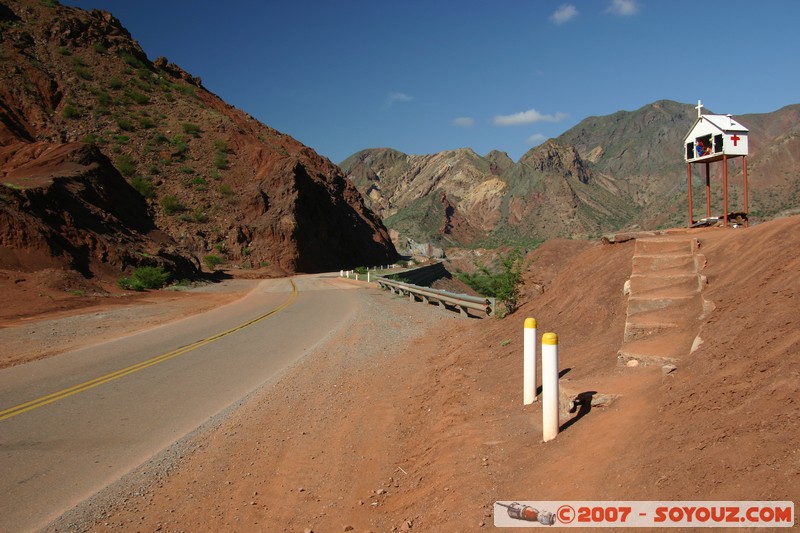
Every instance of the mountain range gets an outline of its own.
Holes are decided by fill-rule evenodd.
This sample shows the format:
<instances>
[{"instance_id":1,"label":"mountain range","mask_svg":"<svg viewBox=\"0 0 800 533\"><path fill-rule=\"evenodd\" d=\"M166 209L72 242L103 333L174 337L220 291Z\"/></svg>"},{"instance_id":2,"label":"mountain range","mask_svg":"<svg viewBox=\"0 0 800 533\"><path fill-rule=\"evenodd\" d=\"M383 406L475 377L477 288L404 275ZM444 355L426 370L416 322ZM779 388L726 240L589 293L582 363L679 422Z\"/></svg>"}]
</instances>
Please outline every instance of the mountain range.
<instances>
[{"instance_id":1,"label":"mountain range","mask_svg":"<svg viewBox=\"0 0 800 533\"><path fill-rule=\"evenodd\" d=\"M427 242L439 246L493 246L500 243L523 244L556 237L593 238L612 231L640 228L649 229L687 225L687 167L683 157L683 140L697 117L695 106L662 99L632 112L622 111L606 116L587 118L563 134L534 147L514 163L505 153L494 151L482 157L468 148L427 155L408 155L389 148L368 149L356 153L339 164L392 233L400 250L410 243ZM771 113L740 115L736 119L749 128L750 150L748 161L749 207L751 223L794 212L800 207L800 105L791 105ZM742 158L730 160L729 209L742 211ZM713 214L722 214L721 164L711 166ZM705 198L705 172L700 163L692 166L694 198ZM695 205L695 219L705 215L704 206Z\"/></svg>"},{"instance_id":2,"label":"mountain range","mask_svg":"<svg viewBox=\"0 0 800 533\"><path fill-rule=\"evenodd\" d=\"M592 238L623 229L686 225L686 165L683 161L683 139L697 116L693 105L662 100L635 110L588 118L562 135L531 149L516 162L498 150L482 156L467 148L426 155L410 155L388 148L362 150L336 165L293 138L263 124L207 90L199 79L163 57L151 60L113 14L62 6L54 0L0 0L0 269L27 271L46 269L76 271L86 277L114 277L142 265L162 265L176 276L195 276L204 266L259 270L268 275L333 270L395 261L399 253L438 248L534 244L552 237ZM797 211L800 200L800 106L794 105L769 113L736 116L750 131L750 219L755 222ZM731 206L741 206L741 164L731 163ZM712 185L714 210L719 211L721 190L717 171ZM704 191L702 173L694 171L694 189L699 199Z\"/></svg>"}]
</instances>

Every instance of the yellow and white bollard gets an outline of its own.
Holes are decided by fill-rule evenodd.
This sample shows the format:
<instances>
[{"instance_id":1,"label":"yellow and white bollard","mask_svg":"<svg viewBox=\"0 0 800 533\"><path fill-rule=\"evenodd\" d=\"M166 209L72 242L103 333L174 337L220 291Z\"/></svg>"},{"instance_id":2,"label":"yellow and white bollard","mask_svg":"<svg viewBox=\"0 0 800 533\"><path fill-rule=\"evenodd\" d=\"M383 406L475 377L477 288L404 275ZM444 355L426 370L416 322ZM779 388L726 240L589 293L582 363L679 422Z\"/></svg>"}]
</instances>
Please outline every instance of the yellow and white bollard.
<instances>
[{"instance_id":1,"label":"yellow and white bollard","mask_svg":"<svg viewBox=\"0 0 800 533\"><path fill-rule=\"evenodd\" d=\"M536 385L536 339L537 323L535 318L526 318L524 322L523 365L523 397L524 405L528 405L537 400Z\"/></svg>"},{"instance_id":2,"label":"yellow and white bollard","mask_svg":"<svg viewBox=\"0 0 800 533\"><path fill-rule=\"evenodd\" d=\"M542 335L542 402L543 424L543 439L545 443L557 437L559 430L559 401L558 338L555 333L550 332Z\"/></svg>"}]
</instances>

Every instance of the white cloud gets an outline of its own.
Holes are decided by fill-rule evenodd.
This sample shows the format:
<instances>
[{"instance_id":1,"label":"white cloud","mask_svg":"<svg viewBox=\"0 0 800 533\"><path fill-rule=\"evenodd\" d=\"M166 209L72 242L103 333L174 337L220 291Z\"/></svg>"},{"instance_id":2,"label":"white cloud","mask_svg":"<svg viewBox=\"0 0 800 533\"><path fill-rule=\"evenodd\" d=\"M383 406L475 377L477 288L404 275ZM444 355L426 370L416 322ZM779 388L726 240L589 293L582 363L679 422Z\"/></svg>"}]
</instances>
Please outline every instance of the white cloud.
<instances>
[{"instance_id":1,"label":"white cloud","mask_svg":"<svg viewBox=\"0 0 800 533\"><path fill-rule=\"evenodd\" d=\"M566 22L572 19L578 15L578 11L573 4L564 4L555 11L551 17L551 21L556 24L561 24Z\"/></svg>"},{"instance_id":2,"label":"white cloud","mask_svg":"<svg viewBox=\"0 0 800 533\"><path fill-rule=\"evenodd\" d=\"M536 145L546 140L546 136L540 133L536 133L527 138L527 141L529 144Z\"/></svg>"},{"instance_id":3,"label":"white cloud","mask_svg":"<svg viewBox=\"0 0 800 533\"><path fill-rule=\"evenodd\" d=\"M457 126L466 128L474 126L475 120L470 117L459 117L454 119L453 119L452 123Z\"/></svg>"},{"instance_id":4,"label":"white cloud","mask_svg":"<svg viewBox=\"0 0 800 533\"><path fill-rule=\"evenodd\" d=\"M399 102L409 102L413 100L413 97L407 94L400 92L390 92L387 98L389 105Z\"/></svg>"},{"instance_id":5,"label":"white cloud","mask_svg":"<svg viewBox=\"0 0 800 533\"><path fill-rule=\"evenodd\" d=\"M612 3L606 11L616 15L623 16L630 16L635 14L638 10L638 6L635 0L612 0Z\"/></svg>"},{"instance_id":6,"label":"white cloud","mask_svg":"<svg viewBox=\"0 0 800 533\"><path fill-rule=\"evenodd\" d=\"M530 124L540 122L559 122L567 117L567 115L559 112L549 115L540 113L534 109L510 115L498 115L494 117L493 121L495 125L502 126L508 126Z\"/></svg>"}]
</instances>

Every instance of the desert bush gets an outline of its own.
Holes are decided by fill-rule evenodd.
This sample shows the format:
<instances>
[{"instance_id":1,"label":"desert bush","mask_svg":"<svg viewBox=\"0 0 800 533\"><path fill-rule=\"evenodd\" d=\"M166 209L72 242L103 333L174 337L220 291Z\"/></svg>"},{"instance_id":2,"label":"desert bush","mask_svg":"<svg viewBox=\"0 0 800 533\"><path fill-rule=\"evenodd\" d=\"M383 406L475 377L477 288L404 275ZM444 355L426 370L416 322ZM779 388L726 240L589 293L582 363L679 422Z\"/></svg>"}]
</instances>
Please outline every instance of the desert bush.
<instances>
[{"instance_id":1,"label":"desert bush","mask_svg":"<svg viewBox=\"0 0 800 533\"><path fill-rule=\"evenodd\" d=\"M131 181L131 185L145 198L153 198L155 195L155 188L151 178L147 177L138 176L134 176Z\"/></svg>"},{"instance_id":2,"label":"desert bush","mask_svg":"<svg viewBox=\"0 0 800 533\"><path fill-rule=\"evenodd\" d=\"M108 106L112 104L112 99L108 92L104 91L105 90L101 90L96 93L97 103L103 106Z\"/></svg>"},{"instance_id":3,"label":"desert bush","mask_svg":"<svg viewBox=\"0 0 800 533\"><path fill-rule=\"evenodd\" d=\"M73 72L80 78L88 81L93 79L91 72L87 68L78 66L73 66Z\"/></svg>"},{"instance_id":4,"label":"desert bush","mask_svg":"<svg viewBox=\"0 0 800 533\"><path fill-rule=\"evenodd\" d=\"M188 144L182 135L178 135L173 136L171 140L170 138L170 143L175 147L177 151L180 155L184 155L188 150Z\"/></svg>"},{"instance_id":5,"label":"desert bush","mask_svg":"<svg viewBox=\"0 0 800 533\"><path fill-rule=\"evenodd\" d=\"M197 136L201 133L201 129L199 125L191 123L183 123L182 126L184 133L191 135Z\"/></svg>"},{"instance_id":6,"label":"desert bush","mask_svg":"<svg viewBox=\"0 0 800 533\"><path fill-rule=\"evenodd\" d=\"M62 116L67 119L75 119L81 116L80 112L74 107L71 105L66 105L62 111Z\"/></svg>"},{"instance_id":7,"label":"desert bush","mask_svg":"<svg viewBox=\"0 0 800 533\"><path fill-rule=\"evenodd\" d=\"M117 279L117 285L121 288L127 290L133 290L140 291L150 289L157 289L163 287L170 278L170 274L164 270L161 266L155 267L146 266L137 268L133 271L130 277L125 277Z\"/></svg>"},{"instance_id":8,"label":"desert bush","mask_svg":"<svg viewBox=\"0 0 800 533\"><path fill-rule=\"evenodd\" d=\"M223 263L225 261L220 256L214 255L206 255L204 260L209 269L216 270L216 267Z\"/></svg>"},{"instance_id":9,"label":"desert bush","mask_svg":"<svg viewBox=\"0 0 800 533\"><path fill-rule=\"evenodd\" d=\"M166 215L173 215L185 211L186 207L182 204L176 196L172 195L165 195L161 201L161 205Z\"/></svg>"},{"instance_id":10,"label":"desert bush","mask_svg":"<svg viewBox=\"0 0 800 533\"><path fill-rule=\"evenodd\" d=\"M109 86L111 89L118 90L122 88L123 86L123 82L120 78L116 77L113 77L109 79Z\"/></svg>"},{"instance_id":11,"label":"desert bush","mask_svg":"<svg viewBox=\"0 0 800 533\"><path fill-rule=\"evenodd\" d=\"M478 265L478 272L470 274L461 272L456 274L457 278L468 285L477 292L484 296L495 297L499 303L504 306L506 314L511 313L517 308L519 293L519 285L522 274L522 253L517 249L504 256L500 256L496 267L492 270L483 265Z\"/></svg>"},{"instance_id":12,"label":"desert bush","mask_svg":"<svg viewBox=\"0 0 800 533\"><path fill-rule=\"evenodd\" d=\"M124 131L135 131L135 127L133 123L127 118L122 117L117 119L117 124L120 129Z\"/></svg>"},{"instance_id":13,"label":"desert bush","mask_svg":"<svg viewBox=\"0 0 800 533\"><path fill-rule=\"evenodd\" d=\"M103 54L107 52L107 48L101 43L100 42L96 42L95 44L94 42L93 49L98 53Z\"/></svg>"},{"instance_id":14,"label":"desert bush","mask_svg":"<svg viewBox=\"0 0 800 533\"><path fill-rule=\"evenodd\" d=\"M150 98L146 95L135 91L131 91L128 95L133 101L140 105L146 105L150 103Z\"/></svg>"},{"instance_id":15,"label":"desert bush","mask_svg":"<svg viewBox=\"0 0 800 533\"><path fill-rule=\"evenodd\" d=\"M136 68L143 68L145 67L144 63L132 54L128 53L122 53L121 56L124 62L130 66Z\"/></svg>"},{"instance_id":16,"label":"desert bush","mask_svg":"<svg viewBox=\"0 0 800 533\"><path fill-rule=\"evenodd\" d=\"M209 218L207 214L202 211L198 210L191 213L185 213L179 216L182 221L193 223L203 223L208 222Z\"/></svg>"},{"instance_id":17,"label":"desert bush","mask_svg":"<svg viewBox=\"0 0 800 533\"><path fill-rule=\"evenodd\" d=\"M120 173L127 177L131 177L135 175L136 171L136 163L132 157L132 156L125 154L116 159L116 166Z\"/></svg>"},{"instance_id":18,"label":"desert bush","mask_svg":"<svg viewBox=\"0 0 800 533\"><path fill-rule=\"evenodd\" d=\"M226 155L222 152L217 152L215 156L214 163L215 167L219 169L223 170L228 168L228 164Z\"/></svg>"}]
</instances>

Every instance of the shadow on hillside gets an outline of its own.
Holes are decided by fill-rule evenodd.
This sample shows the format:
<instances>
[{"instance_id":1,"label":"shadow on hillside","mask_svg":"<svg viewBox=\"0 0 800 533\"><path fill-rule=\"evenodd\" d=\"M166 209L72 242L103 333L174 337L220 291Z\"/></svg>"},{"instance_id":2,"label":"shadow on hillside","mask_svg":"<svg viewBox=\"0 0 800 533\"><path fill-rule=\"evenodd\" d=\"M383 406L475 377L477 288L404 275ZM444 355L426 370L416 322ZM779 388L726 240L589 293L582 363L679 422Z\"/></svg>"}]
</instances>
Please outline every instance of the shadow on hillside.
<instances>
[{"instance_id":1,"label":"shadow on hillside","mask_svg":"<svg viewBox=\"0 0 800 533\"><path fill-rule=\"evenodd\" d=\"M573 409L569 412L572 412L577 409L577 414L569 420L560 426L560 432L563 432L577 422L591 411L591 406L592 400L597 391L586 391L578 394L574 401Z\"/></svg>"},{"instance_id":2,"label":"shadow on hillside","mask_svg":"<svg viewBox=\"0 0 800 533\"><path fill-rule=\"evenodd\" d=\"M199 280L212 283L219 283L225 280L233 279L233 276L227 272L219 270L210 273L208 272L201 272L198 277Z\"/></svg>"}]
</instances>

